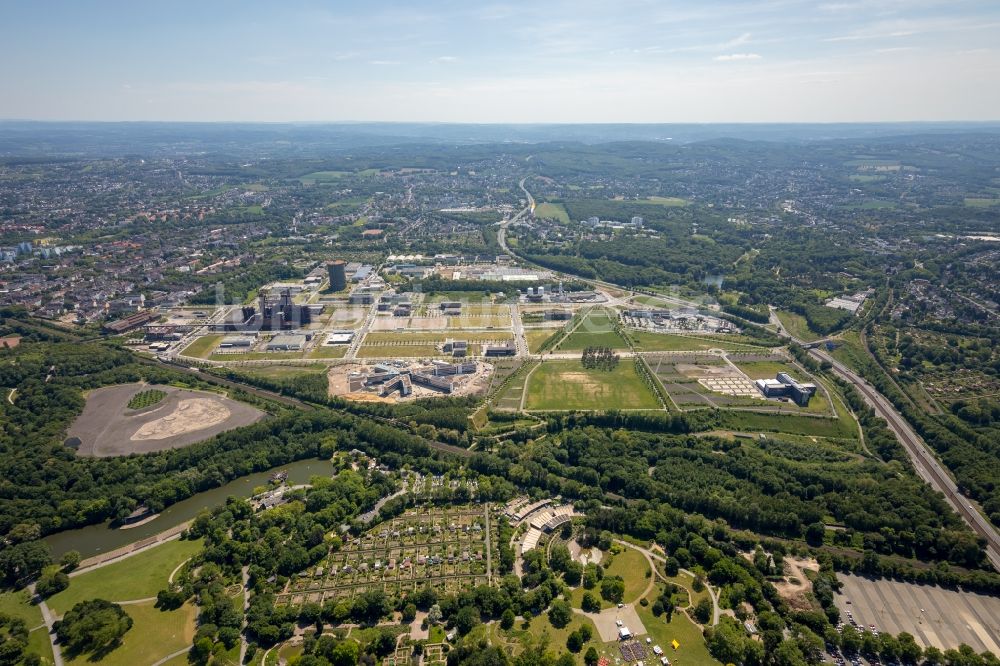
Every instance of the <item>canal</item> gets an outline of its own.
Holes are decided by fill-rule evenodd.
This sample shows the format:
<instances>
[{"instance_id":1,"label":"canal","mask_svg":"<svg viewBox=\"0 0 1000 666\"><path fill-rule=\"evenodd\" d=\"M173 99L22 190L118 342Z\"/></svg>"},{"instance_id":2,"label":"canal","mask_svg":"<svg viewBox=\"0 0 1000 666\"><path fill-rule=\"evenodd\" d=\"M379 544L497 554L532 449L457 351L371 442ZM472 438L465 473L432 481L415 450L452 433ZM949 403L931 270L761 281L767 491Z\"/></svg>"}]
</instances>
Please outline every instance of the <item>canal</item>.
<instances>
[{"instance_id":1,"label":"canal","mask_svg":"<svg viewBox=\"0 0 1000 666\"><path fill-rule=\"evenodd\" d=\"M312 475L331 476L334 470L332 462L313 459L308 459L291 463L263 472L256 473L237 479L217 488L202 492L168 507L153 520L133 528L124 530L110 528L107 524L93 525L52 534L44 539L50 546L55 560L69 550L78 550L84 558L107 552L149 537L192 519L201 511L223 504L228 496L249 497L257 486L266 485L272 473L281 470L289 471L288 481L290 485L307 483Z\"/></svg>"}]
</instances>

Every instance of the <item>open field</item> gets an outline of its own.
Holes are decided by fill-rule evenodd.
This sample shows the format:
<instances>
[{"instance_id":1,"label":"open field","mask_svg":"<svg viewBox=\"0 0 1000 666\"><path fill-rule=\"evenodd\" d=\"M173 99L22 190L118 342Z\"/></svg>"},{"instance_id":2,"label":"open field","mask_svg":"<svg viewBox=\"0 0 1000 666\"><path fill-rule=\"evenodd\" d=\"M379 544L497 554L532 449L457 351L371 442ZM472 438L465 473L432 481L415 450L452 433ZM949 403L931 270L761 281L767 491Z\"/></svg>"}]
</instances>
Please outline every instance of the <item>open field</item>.
<instances>
[{"instance_id":1,"label":"open field","mask_svg":"<svg viewBox=\"0 0 1000 666\"><path fill-rule=\"evenodd\" d=\"M263 412L245 404L217 394L165 386L152 387L165 393L166 397L154 406L137 412L126 407L133 396L151 387L138 382L95 389L87 394L84 410L68 428L67 438L79 440L78 455L101 457L160 451L185 446L234 428L250 425L264 416Z\"/></svg>"},{"instance_id":2,"label":"open field","mask_svg":"<svg viewBox=\"0 0 1000 666\"><path fill-rule=\"evenodd\" d=\"M544 203L536 204L534 214L536 218L544 218L555 219L565 224L570 224L570 219L566 210L562 204Z\"/></svg>"},{"instance_id":3,"label":"open field","mask_svg":"<svg viewBox=\"0 0 1000 666\"><path fill-rule=\"evenodd\" d=\"M224 336L220 334L212 334L199 337L186 347L181 353L181 355L196 358L206 359L211 354L222 340Z\"/></svg>"},{"instance_id":4,"label":"open field","mask_svg":"<svg viewBox=\"0 0 1000 666\"><path fill-rule=\"evenodd\" d=\"M31 603L30 593L25 589L14 592L4 592L0 593L0 613L24 620L29 630L42 622L42 617L40 609Z\"/></svg>"},{"instance_id":5,"label":"open field","mask_svg":"<svg viewBox=\"0 0 1000 666\"><path fill-rule=\"evenodd\" d=\"M526 389L527 393L526 410L573 410L660 409L658 401L637 373L631 360L625 359L612 371L585 369L579 361L550 361L541 363L530 375Z\"/></svg>"},{"instance_id":6,"label":"open field","mask_svg":"<svg viewBox=\"0 0 1000 666\"><path fill-rule=\"evenodd\" d=\"M795 313L779 310L775 310L775 314L786 330L793 336L806 342L820 338L821 336L810 328L805 317Z\"/></svg>"},{"instance_id":7,"label":"open field","mask_svg":"<svg viewBox=\"0 0 1000 666\"><path fill-rule=\"evenodd\" d=\"M639 201L638 203L646 203L669 207L681 207L686 206L690 203L686 199L675 197L652 196L643 201Z\"/></svg>"},{"instance_id":8,"label":"open field","mask_svg":"<svg viewBox=\"0 0 1000 666\"><path fill-rule=\"evenodd\" d=\"M114 563L94 569L88 572L72 576L70 586L65 590L51 597L47 602L53 612L62 615L78 602L95 598L101 598L113 601L127 601L155 597L158 591L165 588L169 577L176 567L199 551L202 545L201 540L191 541L175 539Z\"/></svg>"},{"instance_id":9,"label":"open field","mask_svg":"<svg viewBox=\"0 0 1000 666\"><path fill-rule=\"evenodd\" d=\"M536 364L530 362L510 379L507 386L496 398L495 402L497 409L508 410L519 410L522 404L526 382Z\"/></svg>"},{"instance_id":10,"label":"open field","mask_svg":"<svg viewBox=\"0 0 1000 666\"><path fill-rule=\"evenodd\" d=\"M579 324L558 346L559 351L567 351L582 350L588 347L608 347L614 349L627 349L628 345L615 329L615 314L599 307L587 313Z\"/></svg>"},{"instance_id":11,"label":"open field","mask_svg":"<svg viewBox=\"0 0 1000 666\"><path fill-rule=\"evenodd\" d=\"M299 177L299 180L304 184L314 184L318 182L325 182L334 181L351 174L351 172L345 171L316 171Z\"/></svg>"},{"instance_id":12,"label":"open field","mask_svg":"<svg viewBox=\"0 0 1000 666\"><path fill-rule=\"evenodd\" d=\"M307 355L308 358L319 359L338 359L344 357L348 349L348 345L330 345L316 344Z\"/></svg>"},{"instance_id":13,"label":"open field","mask_svg":"<svg viewBox=\"0 0 1000 666\"><path fill-rule=\"evenodd\" d=\"M730 351L744 351L759 350L763 348L742 341L741 337L727 334L711 335L706 334L694 335L687 335L630 330L627 333L637 351L653 352L658 351L705 351L713 349L720 349Z\"/></svg>"},{"instance_id":14,"label":"open field","mask_svg":"<svg viewBox=\"0 0 1000 666\"><path fill-rule=\"evenodd\" d=\"M464 340L470 343L470 355L479 355L482 343L504 343L512 339L511 332L499 331L448 333L431 333L419 331L409 332L395 332L373 331L366 336L358 352L358 358L413 358L443 356L451 356L441 352L437 347L449 339Z\"/></svg>"},{"instance_id":15,"label":"open field","mask_svg":"<svg viewBox=\"0 0 1000 666\"><path fill-rule=\"evenodd\" d=\"M645 590L650 581L652 571L646 558L643 554L632 548L624 548L622 552L612 555L606 552L600 563L605 567L605 576L621 576L625 583L625 590L623 598L624 603L638 603L640 596Z\"/></svg>"},{"instance_id":16,"label":"open field","mask_svg":"<svg viewBox=\"0 0 1000 666\"><path fill-rule=\"evenodd\" d=\"M838 574L838 579L843 582L843 589L835 595L835 601L845 621L849 610L858 624L867 627L873 624L878 630L897 634L904 631L912 634L918 644L924 646L933 645L941 649L957 648L962 642L970 645L976 652L989 651L1000 655L1000 597L989 596L968 591L959 591L886 579L870 579L848 574Z\"/></svg>"},{"instance_id":17,"label":"open field","mask_svg":"<svg viewBox=\"0 0 1000 666\"><path fill-rule=\"evenodd\" d=\"M545 329L543 330L526 330L525 335L530 353L537 353L544 342L554 335L561 331L561 329Z\"/></svg>"},{"instance_id":18,"label":"open field","mask_svg":"<svg viewBox=\"0 0 1000 666\"><path fill-rule=\"evenodd\" d=\"M964 199L964 205L968 207L981 208L1000 206L1000 198L976 197L968 197Z\"/></svg>"},{"instance_id":19,"label":"open field","mask_svg":"<svg viewBox=\"0 0 1000 666\"><path fill-rule=\"evenodd\" d=\"M150 664L190 645L194 636L197 607L190 602L178 609L170 611L162 611L155 608L153 602L129 605L122 607L133 620L133 626L125 635L120 646L100 658L100 663L112 666L133 666L137 664ZM70 666L83 666L94 663L87 654L65 661Z\"/></svg>"},{"instance_id":20,"label":"open field","mask_svg":"<svg viewBox=\"0 0 1000 666\"><path fill-rule=\"evenodd\" d=\"M700 629L682 611L675 611L672 615L671 621L667 624L665 615L658 618L654 616L650 610L651 606L643 607L637 605L636 609L653 644L658 645L664 650L672 665L681 666L720 666L720 662L714 659L709 653ZM677 650L673 649L670 643L676 639L680 646ZM659 587L652 593L658 596L660 589Z\"/></svg>"}]
</instances>

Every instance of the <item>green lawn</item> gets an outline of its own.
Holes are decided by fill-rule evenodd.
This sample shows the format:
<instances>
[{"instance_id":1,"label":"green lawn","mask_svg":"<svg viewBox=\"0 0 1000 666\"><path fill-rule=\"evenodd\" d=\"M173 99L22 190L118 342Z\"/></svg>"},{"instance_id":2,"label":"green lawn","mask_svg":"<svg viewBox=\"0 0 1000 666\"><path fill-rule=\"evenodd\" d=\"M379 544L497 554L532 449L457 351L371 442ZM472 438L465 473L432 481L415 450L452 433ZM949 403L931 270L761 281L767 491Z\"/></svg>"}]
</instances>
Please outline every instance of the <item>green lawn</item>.
<instances>
[{"instance_id":1,"label":"green lawn","mask_svg":"<svg viewBox=\"0 0 1000 666\"><path fill-rule=\"evenodd\" d=\"M821 338L820 334L813 331L809 328L807 321L804 316L794 313L780 310L776 310L775 313L786 330L793 336L805 342Z\"/></svg>"},{"instance_id":2,"label":"green lawn","mask_svg":"<svg viewBox=\"0 0 1000 666\"><path fill-rule=\"evenodd\" d=\"M526 330L525 335L530 353L536 353L544 342L561 331L561 329L545 329L543 330Z\"/></svg>"},{"instance_id":3,"label":"green lawn","mask_svg":"<svg viewBox=\"0 0 1000 666\"><path fill-rule=\"evenodd\" d=\"M637 351L699 351L715 349L742 351L760 350L760 347L734 341L741 338L730 335L722 335L712 336L708 334L696 336L680 335L630 330L627 333Z\"/></svg>"},{"instance_id":4,"label":"green lawn","mask_svg":"<svg viewBox=\"0 0 1000 666\"><path fill-rule=\"evenodd\" d=\"M128 666L153 663L164 657L188 646L194 637L197 607L190 602L178 609L164 612L157 609L150 603L126 605L124 609L133 620L133 625L123 638L121 645L103 657L99 663L114 666ZM66 662L70 666L84 666L94 663L86 653Z\"/></svg>"},{"instance_id":5,"label":"green lawn","mask_svg":"<svg viewBox=\"0 0 1000 666\"><path fill-rule=\"evenodd\" d=\"M714 659L709 653L700 629L694 624L682 612L676 611L672 614L671 622L667 624L664 616L657 618L651 613L651 606L644 607L637 605L636 610L654 644L661 647L673 666L719 666L720 662ZM671 643L674 639L681 645L677 650L673 649ZM658 596L659 589L655 592Z\"/></svg>"},{"instance_id":6,"label":"green lawn","mask_svg":"<svg viewBox=\"0 0 1000 666\"><path fill-rule=\"evenodd\" d=\"M966 207L985 208L996 206L1000 206L1000 198L974 197L968 197L963 200Z\"/></svg>"},{"instance_id":7,"label":"green lawn","mask_svg":"<svg viewBox=\"0 0 1000 666\"><path fill-rule=\"evenodd\" d=\"M570 623L565 627L557 629L551 623L546 612L528 619L528 629L523 628L523 622L519 620L509 631L502 630L496 622L476 628L502 648L511 648L515 655L519 653L526 647L547 644L552 652L556 654L567 652L566 643L568 636L584 624L589 624L592 631L592 638L575 657L578 664L584 663L582 657L589 645L600 647L600 639L595 626L589 618L575 613Z\"/></svg>"},{"instance_id":8,"label":"green lawn","mask_svg":"<svg viewBox=\"0 0 1000 666\"><path fill-rule=\"evenodd\" d=\"M304 184L314 184L318 182L325 182L337 180L351 173L347 171L317 171L302 176L298 179Z\"/></svg>"},{"instance_id":9,"label":"green lawn","mask_svg":"<svg viewBox=\"0 0 1000 666\"><path fill-rule=\"evenodd\" d=\"M651 196L644 202L639 203L647 203L670 207L681 207L686 206L690 203L685 199L677 197L673 197Z\"/></svg>"},{"instance_id":10,"label":"green lawn","mask_svg":"<svg viewBox=\"0 0 1000 666\"><path fill-rule=\"evenodd\" d=\"M628 349L627 342L616 332L614 318L617 313L600 308L591 310L569 336L560 343L558 349L564 351L582 350L588 347L608 347L614 349Z\"/></svg>"},{"instance_id":11,"label":"green lawn","mask_svg":"<svg viewBox=\"0 0 1000 666\"><path fill-rule=\"evenodd\" d=\"M570 224L570 219L566 210L562 204L544 203L536 205L534 213L536 218L556 219L564 224Z\"/></svg>"},{"instance_id":12,"label":"green lawn","mask_svg":"<svg viewBox=\"0 0 1000 666\"><path fill-rule=\"evenodd\" d=\"M342 358L346 353L349 345L316 345L309 354L309 358L331 358L329 359Z\"/></svg>"},{"instance_id":13,"label":"green lawn","mask_svg":"<svg viewBox=\"0 0 1000 666\"><path fill-rule=\"evenodd\" d=\"M180 563L197 553L201 547L201 541L184 541L175 539L128 558L71 578L70 587L48 599L48 606L58 615L62 615L80 601L96 598L101 598L111 601L135 600L155 597L158 591L165 588L170 574Z\"/></svg>"},{"instance_id":14,"label":"green lawn","mask_svg":"<svg viewBox=\"0 0 1000 666\"><path fill-rule=\"evenodd\" d=\"M624 359L611 371L584 369L580 361L550 361L540 364L531 374L527 383L528 396L526 406L527 410L569 410L660 409L659 402L637 373L631 359Z\"/></svg>"},{"instance_id":15,"label":"green lawn","mask_svg":"<svg viewBox=\"0 0 1000 666\"><path fill-rule=\"evenodd\" d=\"M206 335L198 338L189 345L182 351L182 355L197 358L207 358L222 340L223 335Z\"/></svg>"},{"instance_id":16,"label":"green lawn","mask_svg":"<svg viewBox=\"0 0 1000 666\"><path fill-rule=\"evenodd\" d=\"M644 555L638 551L632 548L623 547L623 551L608 558L610 554L606 553L601 563L605 568L605 576L621 576L625 582L624 603L638 603L639 597L645 590L650 581L646 574L652 574L649 564Z\"/></svg>"},{"instance_id":17,"label":"green lawn","mask_svg":"<svg viewBox=\"0 0 1000 666\"><path fill-rule=\"evenodd\" d=\"M14 592L6 592L0 593L0 613L24 620L29 630L43 622L40 609L36 606L30 603L30 595L26 589L24 589Z\"/></svg>"},{"instance_id":18,"label":"green lawn","mask_svg":"<svg viewBox=\"0 0 1000 666\"><path fill-rule=\"evenodd\" d=\"M46 628L42 627L29 632L28 647L28 652L32 654L36 654L40 656L43 664L47 665L54 664L52 645Z\"/></svg>"}]
</instances>

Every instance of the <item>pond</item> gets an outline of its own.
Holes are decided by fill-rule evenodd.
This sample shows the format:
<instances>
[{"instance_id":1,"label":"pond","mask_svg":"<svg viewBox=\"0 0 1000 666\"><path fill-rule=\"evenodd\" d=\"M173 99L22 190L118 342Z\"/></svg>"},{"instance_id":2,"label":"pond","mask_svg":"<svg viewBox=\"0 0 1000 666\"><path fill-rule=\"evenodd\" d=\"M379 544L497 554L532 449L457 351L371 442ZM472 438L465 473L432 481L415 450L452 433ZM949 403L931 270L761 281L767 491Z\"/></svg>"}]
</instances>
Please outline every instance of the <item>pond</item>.
<instances>
[{"instance_id":1,"label":"pond","mask_svg":"<svg viewBox=\"0 0 1000 666\"><path fill-rule=\"evenodd\" d=\"M168 507L153 520L126 530L111 528L107 523L68 530L50 535L44 539L52 549L53 557L57 559L68 550L77 550L85 558L113 550L149 537L192 519L201 511L223 504L228 496L250 497L255 487L267 484L270 476L278 470L288 471L288 483L292 485L307 483L312 475L332 476L334 469L332 462L313 459L306 459L236 479L222 486L199 493Z\"/></svg>"}]
</instances>

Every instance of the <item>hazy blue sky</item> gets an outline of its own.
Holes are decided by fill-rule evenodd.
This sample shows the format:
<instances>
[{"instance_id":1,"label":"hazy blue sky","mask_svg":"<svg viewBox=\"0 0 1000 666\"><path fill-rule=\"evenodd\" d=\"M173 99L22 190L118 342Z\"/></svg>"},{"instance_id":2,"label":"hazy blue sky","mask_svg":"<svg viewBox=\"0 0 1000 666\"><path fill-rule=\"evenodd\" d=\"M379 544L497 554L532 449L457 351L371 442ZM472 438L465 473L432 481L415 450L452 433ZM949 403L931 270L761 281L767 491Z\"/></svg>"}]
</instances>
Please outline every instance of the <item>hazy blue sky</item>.
<instances>
[{"instance_id":1,"label":"hazy blue sky","mask_svg":"<svg viewBox=\"0 0 1000 666\"><path fill-rule=\"evenodd\" d=\"M757 0L724 2L708 0L586 0L480 3L471 0L412 2L258 2L222 0L34 1L0 0L0 118L127 120L390 120L499 122L633 122L975 120L1000 120L1000 0L939 0Z\"/></svg>"}]
</instances>

